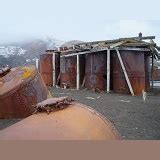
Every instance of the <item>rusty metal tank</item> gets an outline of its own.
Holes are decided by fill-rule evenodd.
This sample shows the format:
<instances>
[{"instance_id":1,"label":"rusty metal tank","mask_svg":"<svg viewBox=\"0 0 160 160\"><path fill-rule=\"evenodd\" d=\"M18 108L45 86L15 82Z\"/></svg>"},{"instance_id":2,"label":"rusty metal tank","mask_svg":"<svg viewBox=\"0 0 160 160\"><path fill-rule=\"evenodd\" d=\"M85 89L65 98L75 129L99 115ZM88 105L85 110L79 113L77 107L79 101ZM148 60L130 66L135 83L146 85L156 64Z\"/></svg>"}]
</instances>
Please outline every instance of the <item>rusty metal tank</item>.
<instances>
[{"instance_id":1,"label":"rusty metal tank","mask_svg":"<svg viewBox=\"0 0 160 160\"><path fill-rule=\"evenodd\" d=\"M65 109L54 112L53 112L48 115L45 113L41 113L33 115L7 128L0 131L0 140L117 140L121 139L119 134L115 128L108 119L107 119L91 108L81 104L74 102L75 103L66 108Z\"/></svg>"},{"instance_id":2,"label":"rusty metal tank","mask_svg":"<svg viewBox=\"0 0 160 160\"><path fill-rule=\"evenodd\" d=\"M60 62L60 86L63 87L63 84L66 84L68 88L72 88L72 89L76 88L77 68L77 58L76 56L73 56L69 57L61 57ZM80 87L82 84L84 79L85 73L85 56L83 55L79 55L79 64L80 80Z\"/></svg>"},{"instance_id":3,"label":"rusty metal tank","mask_svg":"<svg viewBox=\"0 0 160 160\"><path fill-rule=\"evenodd\" d=\"M23 118L28 116L31 115L33 109L32 105L36 103L46 99L47 97L48 92L46 86L43 81L40 75L35 66L28 66L24 67L20 67L12 68L10 72L6 75L0 78L0 118Z\"/></svg>"},{"instance_id":4,"label":"rusty metal tank","mask_svg":"<svg viewBox=\"0 0 160 160\"><path fill-rule=\"evenodd\" d=\"M66 85L70 88L76 88L76 83L77 67L77 61L76 56L71 56L73 57L62 57L60 60L60 75L61 73L60 80L60 86L63 87L63 84L68 84Z\"/></svg>"},{"instance_id":5,"label":"rusty metal tank","mask_svg":"<svg viewBox=\"0 0 160 160\"><path fill-rule=\"evenodd\" d=\"M147 91L149 88L149 82L148 57L149 59L148 55L145 55L145 53L140 51L133 51L125 50L121 50L120 53L126 70L130 81L135 95L140 95L142 94L142 90ZM130 94L129 88L126 81L123 71L118 58L116 52L113 51L111 55L112 71L112 76L111 76L113 80L112 87L115 92L119 93Z\"/></svg>"},{"instance_id":6,"label":"rusty metal tank","mask_svg":"<svg viewBox=\"0 0 160 160\"><path fill-rule=\"evenodd\" d=\"M160 69L158 67L154 67L153 70L153 80L156 81L160 81Z\"/></svg>"},{"instance_id":7,"label":"rusty metal tank","mask_svg":"<svg viewBox=\"0 0 160 160\"><path fill-rule=\"evenodd\" d=\"M40 55L40 59L39 66L40 73L44 81L47 86L55 86L57 82L58 77L60 72L60 54L53 51L48 50L45 54Z\"/></svg>"},{"instance_id":8,"label":"rusty metal tank","mask_svg":"<svg viewBox=\"0 0 160 160\"><path fill-rule=\"evenodd\" d=\"M106 89L107 84L106 86L107 80L106 82L107 77L106 73L107 67L107 51L100 51L95 53L87 54L85 60L85 87L89 89L98 89L103 91L107 90Z\"/></svg>"}]
</instances>

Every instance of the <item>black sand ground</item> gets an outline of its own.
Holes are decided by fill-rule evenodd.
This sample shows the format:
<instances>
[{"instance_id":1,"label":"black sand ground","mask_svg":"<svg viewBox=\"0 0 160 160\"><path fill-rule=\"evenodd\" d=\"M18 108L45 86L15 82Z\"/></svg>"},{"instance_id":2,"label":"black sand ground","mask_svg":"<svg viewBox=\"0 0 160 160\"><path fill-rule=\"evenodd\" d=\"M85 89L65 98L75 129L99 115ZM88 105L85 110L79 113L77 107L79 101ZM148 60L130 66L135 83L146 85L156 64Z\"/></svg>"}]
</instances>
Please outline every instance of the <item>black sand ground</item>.
<instances>
[{"instance_id":1,"label":"black sand ground","mask_svg":"<svg viewBox=\"0 0 160 160\"><path fill-rule=\"evenodd\" d=\"M51 91L55 97L66 96L70 96L72 97L79 102L80 102L94 108L94 109L98 111L107 117L115 126L121 135L123 139L142 140L160 140L160 95L148 95L145 104L142 98L142 96L137 97L133 97L129 95L112 94L100 93L95 93L91 91L85 90L75 91L77 90L66 90L54 88L50 88ZM19 121L19 119L14 119L10 120L0 120L0 129L6 128L7 127Z\"/></svg>"},{"instance_id":2,"label":"black sand ground","mask_svg":"<svg viewBox=\"0 0 160 160\"><path fill-rule=\"evenodd\" d=\"M63 96L70 96L72 97L79 102L80 102L94 108L94 109L98 111L107 117L115 126L120 133L123 138L124 139L145 140L156 140L160 139L160 95L148 95L145 104L142 97L143 96L135 96L115 94L97 93L90 91L86 90L82 90L78 91L74 90L70 91L71 90L55 89L56 88L52 89L51 90L56 97Z\"/></svg>"}]
</instances>

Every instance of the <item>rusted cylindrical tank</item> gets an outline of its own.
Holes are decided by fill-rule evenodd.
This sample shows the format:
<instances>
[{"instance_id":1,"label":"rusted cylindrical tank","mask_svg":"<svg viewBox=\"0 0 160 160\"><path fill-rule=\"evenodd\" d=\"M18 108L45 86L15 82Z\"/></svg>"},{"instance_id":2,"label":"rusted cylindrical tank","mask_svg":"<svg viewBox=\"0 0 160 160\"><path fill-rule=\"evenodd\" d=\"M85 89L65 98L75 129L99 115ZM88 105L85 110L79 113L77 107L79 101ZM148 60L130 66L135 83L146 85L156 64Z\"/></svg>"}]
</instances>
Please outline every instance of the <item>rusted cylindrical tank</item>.
<instances>
[{"instance_id":1,"label":"rusted cylindrical tank","mask_svg":"<svg viewBox=\"0 0 160 160\"><path fill-rule=\"evenodd\" d=\"M53 112L48 115L45 113L40 113L29 117L7 128L0 131L0 140L116 140L120 139L120 136L117 131L111 123L105 118L94 110L88 107L78 103L75 103L64 109L54 112Z\"/></svg>"},{"instance_id":2,"label":"rusted cylindrical tank","mask_svg":"<svg viewBox=\"0 0 160 160\"><path fill-rule=\"evenodd\" d=\"M65 84L70 88L76 88L76 83L77 67L77 61L76 56L71 56L73 57L61 57L60 62L60 75L61 73L60 80L60 85L62 88L64 83Z\"/></svg>"},{"instance_id":3,"label":"rusted cylindrical tank","mask_svg":"<svg viewBox=\"0 0 160 160\"><path fill-rule=\"evenodd\" d=\"M68 88L72 88L72 89L76 88L77 74L77 56L71 56L69 57L61 57L60 64L60 86L63 87L65 83L66 84ZM79 66L80 86L81 86L83 82L85 73L85 56L83 55L79 55L79 64L78 68Z\"/></svg>"},{"instance_id":4,"label":"rusted cylindrical tank","mask_svg":"<svg viewBox=\"0 0 160 160\"><path fill-rule=\"evenodd\" d=\"M154 67L153 70L153 80L156 81L160 81L160 71L159 67ZM151 70L151 69L150 68L150 70Z\"/></svg>"},{"instance_id":5,"label":"rusted cylindrical tank","mask_svg":"<svg viewBox=\"0 0 160 160\"><path fill-rule=\"evenodd\" d=\"M107 51L100 51L95 53L87 54L85 60L85 87L89 89L93 89L104 90L102 91L106 90L107 82L106 83L107 76L106 72L107 68Z\"/></svg>"},{"instance_id":6,"label":"rusted cylindrical tank","mask_svg":"<svg viewBox=\"0 0 160 160\"><path fill-rule=\"evenodd\" d=\"M0 78L0 118L23 118L29 116L33 112L33 108L32 105L44 100L47 98L47 94L48 92L46 86L43 81L40 75L35 66L27 66L25 67L18 67L11 69L11 71L6 75L5 76Z\"/></svg>"},{"instance_id":7,"label":"rusted cylindrical tank","mask_svg":"<svg viewBox=\"0 0 160 160\"><path fill-rule=\"evenodd\" d=\"M41 55L40 54L40 59L39 66L40 74L41 74L44 81L47 86L55 86L57 84L57 80L60 72L60 54L58 53L56 53L52 51L46 51L46 53Z\"/></svg>"},{"instance_id":8,"label":"rusted cylindrical tank","mask_svg":"<svg viewBox=\"0 0 160 160\"><path fill-rule=\"evenodd\" d=\"M135 95L140 95L142 94L142 90L147 91L148 89L149 82L148 65L148 54L145 58L145 55L146 53L139 51L120 50L120 52L122 59L123 62L130 81ZM112 72L113 86L113 90L118 93L130 94L129 88L127 84L127 82L125 78L124 73L121 66L117 55L115 51L113 51L111 55L112 68L113 74Z\"/></svg>"}]
</instances>

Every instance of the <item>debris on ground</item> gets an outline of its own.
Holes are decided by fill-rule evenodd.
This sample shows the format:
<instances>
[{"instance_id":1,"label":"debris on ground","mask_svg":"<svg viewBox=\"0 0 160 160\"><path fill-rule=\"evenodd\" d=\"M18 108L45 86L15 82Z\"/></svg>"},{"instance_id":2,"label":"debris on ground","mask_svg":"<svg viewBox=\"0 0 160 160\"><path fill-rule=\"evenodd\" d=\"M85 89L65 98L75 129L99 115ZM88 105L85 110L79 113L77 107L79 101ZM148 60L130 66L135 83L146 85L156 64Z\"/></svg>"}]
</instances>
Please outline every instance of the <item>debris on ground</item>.
<instances>
[{"instance_id":1,"label":"debris on ground","mask_svg":"<svg viewBox=\"0 0 160 160\"><path fill-rule=\"evenodd\" d=\"M88 99L94 100L96 98L90 97L85 97Z\"/></svg>"},{"instance_id":2,"label":"debris on ground","mask_svg":"<svg viewBox=\"0 0 160 160\"><path fill-rule=\"evenodd\" d=\"M130 103L132 101L128 100L120 100L121 102Z\"/></svg>"}]
</instances>

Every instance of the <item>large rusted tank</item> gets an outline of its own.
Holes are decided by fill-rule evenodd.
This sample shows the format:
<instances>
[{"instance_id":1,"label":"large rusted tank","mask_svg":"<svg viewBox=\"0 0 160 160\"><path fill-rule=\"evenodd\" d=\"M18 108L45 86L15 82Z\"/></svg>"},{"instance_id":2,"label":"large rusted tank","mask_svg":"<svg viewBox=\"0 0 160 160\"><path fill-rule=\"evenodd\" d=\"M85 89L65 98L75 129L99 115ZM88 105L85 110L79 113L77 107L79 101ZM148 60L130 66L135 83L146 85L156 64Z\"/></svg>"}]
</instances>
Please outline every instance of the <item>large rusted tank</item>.
<instances>
[{"instance_id":1,"label":"large rusted tank","mask_svg":"<svg viewBox=\"0 0 160 160\"><path fill-rule=\"evenodd\" d=\"M148 61L149 57L145 52L137 51L121 50L120 52L124 65L133 89L135 95L140 95L142 94L142 90L147 91L148 91L149 87L149 65ZM120 93L130 94L129 88L126 81L123 71L121 66L117 55L115 51L113 51L111 55L112 76L111 76L113 80L113 85L112 87L115 92Z\"/></svg>"},{"instance_id":2,"label":"large rusted tank","mask_svg":"<svg viewBox=\"0 0 160 160\"><path fill-rule=\"evenodd\" d=\"M76 88L76 82L77 78L76 80L77 74L77 58L76 56L72 56L70 57L61 57L60 64L60 75L61 73L60 80L60 85L62 88L64 83L65 84L69 87L67 88L74 88L72 89ZM79 55L79 64L80 80L80 86L83 82L85 71L85 56L83 55Z\"/></svg>"},{"instance_id":3,"label":"large rusted tank","mask_svg":"<svg viewBox=\"0 0 160 160\"><path fill-rule=\"evenodd\" d=\"M39 69L41 74L44 81L47 86L55 86L57 84L57 80L60 72L60 54L53 51L48 50L45 54L40 55Z\"/></svg>"},{"instance_id":4,"label":"large rusted tank","mask_svg":"<svg viewBox=\"0 0 160 160\"><path fill-rule=\"evenodd\" d=\"M70 88L75 88L76 86L76 79L77 71L76 67L77 65L77 61L76 56L72 56L74 57L62 57L60 61L60 75L61 73L60 80L60 86L63 87L63 84L68 84L66 85Z\"/></svg>"},{"instance_id":5,"label":"large rusted tank","mask_svg":"<svg viewBox=\"0 0 160 160\"><path fill-rule=\"evenodd\" d=\"M32 105L36 103L46 99L47 98L47 94L48 92L46 86L43 81L40 75L35 66L28 66L24 67L18 67L11 69L11 71L6 75L0 78L0 118L23 118L29 116L33 112L32 108L33 109Z\"/></svg>"},{"instance_id":6,"label":"large rusted tank","mask_svg":"<svg viewBox=\"0 0 160 160\"><path fill-rule=\"evenodd\" d=\"M73 104L66 108L65 109L54 112L53 112L48 115L45 113L40 113L29 117L5 129L0 131L0 140L116 140L121 139L120 136L114 126L110 123L111 122L94 110L84 105L74 102Z\"/></svg>"},{"instance_id":7,"label":"large rusted tank","mask_svg":"<svg viewBox=\"0 0 160 160\"><path fill-rule=\"evenodd\" d=\"M160 69L158 67L154 67L153 70L153 80L156 81L160 81Z\"/></svg>"},{"instance_id":8,"label":"large rusted tank","mask_svg":"<svg viewBox=\"0 0 160 160\"><path fill-rule=\"evenodd\" d=\"M106 73L107 67L107 51L100 51L95 53L87 54L85 58L85 87L89 89L93 89L106 90L106 81L107 77Z\"/></svg>"}]
</instances>

